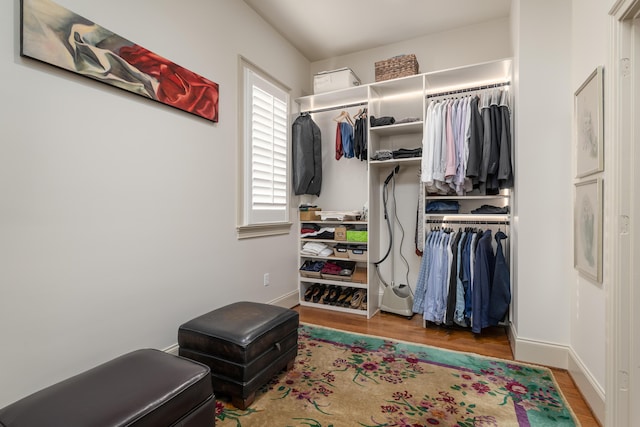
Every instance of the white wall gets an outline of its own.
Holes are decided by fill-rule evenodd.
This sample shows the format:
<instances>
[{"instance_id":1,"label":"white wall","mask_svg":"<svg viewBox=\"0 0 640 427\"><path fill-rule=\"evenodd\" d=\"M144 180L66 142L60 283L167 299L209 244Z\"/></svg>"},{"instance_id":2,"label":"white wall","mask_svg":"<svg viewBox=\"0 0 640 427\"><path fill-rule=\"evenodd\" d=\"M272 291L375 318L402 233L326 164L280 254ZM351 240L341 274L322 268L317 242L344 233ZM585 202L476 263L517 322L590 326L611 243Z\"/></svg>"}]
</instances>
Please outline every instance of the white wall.
<instances>
[{"instance_id":1,"label":"white wall","mask_svg":"<svg viewBox=\"0 0 640 427\"><path fill-rule=\"evenodd\" d=\"M598 418L603 419L604 411L605 357L605 291L610 273L605 263L604 285L597 285L579 276L573 266L573 207L575 167L574 162L573 93L593 70L607 61L608 21L606 17L611 1L544 1L516 1L513 8L514 40L516 56L516 82L517 198L516 212L517 230L517 293L514 303L516 314L514 324L518 341L515 357L569 368L574 379ZM605 235L605 255L610 241ZM543 21L545 31L539 31Z\"/></svg>"},{"instance_id":2,"label":"white wall","mask_svg":"<svg viewBox=\"0 0 640 427\"><path fill-rule=\"evenodd\" d=\"M571 15L570 0L518 1L515 26L519 33L516 38L516 94L515 115L516 165L515 169L517 202L514 211L517 228L517 288L514 324L519 340L563 346L569 343L569 314L572 271L572 220L571 155L570 24Z\"/></svg>"},{"instance_id":3,"label":"white wall","mask_svg":"<svg viewBox=\"0 0 640 427\"><path fill-rule=\"evenodd\" d=\"M415 54L419 65L419 72L423 73L507 58L512 56L509 22L509 18L505 18L421 37L362 51L352 54L311 63L311 72L316 73L320 71L337 69L343 67L350 67L361 80L363 84L375 82L375 62L387 59L398 55L409 54Z\"/></svg>"},{"instance_id":4,"label":"white wall","mask_svg":"<svg viewBox=\"0 0 640 427\"><path fill-rule=\"evenodd\" d=\"M177 342L177 326L197 315L239 299L268 302L297 291L296 235L239 241L235 238L238 57L240 53L292 88L292 99L300 95L310 82L309 62L241 1L130 1L90 2L79 0L58 0L60 4L149 49L220 84L220 120L218 124L19 56L19 1L5 1L0 6L0 65L2 105L0 109L0 314L0 406L127 351L144 347L165 348ZM263 287L263 273L271 273L271 287Z\"/></svg>"},{"instance_id":5,"label":"white wall","mask_svg":"<svg viewBox=\"0 0 640 427\"><path fill-rule=\"evenodd\" d=\"M603 284L596 284L575 274L572 283L571 346L577 360L587 369L587 380L592 382L600 395L604 397L606 362L605 364L606 290L611 284L613 273L607 261L607 254L612 253L613 241L609 234L604 234L604 257ZM571 86L575 91L595 69L599 65L605 66L605 77L612 68L607 68L609 57L609 11L614 2L610 0L572 0L572 63ZM604 206L610 206L613 194L612 187L613 181L605 168L604 183ZM612 110L605 107L605 130L613 120L607 113ZM607 83L609 79L605 78L604 92L609 94L612 89ZM607 157L610 144L605 143L605 158ZM612 218L604 217L605 224L610 222ZM610 211L605 208L605 214ZM604 227L605 232L610 228Z\"/></svg>"}]
</instances>

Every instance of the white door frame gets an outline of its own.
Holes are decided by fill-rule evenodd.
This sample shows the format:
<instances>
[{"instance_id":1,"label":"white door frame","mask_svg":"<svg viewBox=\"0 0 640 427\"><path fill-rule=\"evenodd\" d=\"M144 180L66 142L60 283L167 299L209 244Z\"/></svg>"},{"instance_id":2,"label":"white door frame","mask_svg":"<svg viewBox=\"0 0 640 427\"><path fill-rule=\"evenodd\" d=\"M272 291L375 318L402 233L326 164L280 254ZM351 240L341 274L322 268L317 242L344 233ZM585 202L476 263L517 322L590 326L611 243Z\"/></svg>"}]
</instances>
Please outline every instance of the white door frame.
<instances>
[{"instance_id":1,"label":"white door frame","mask_svg":"<svg viewBox=\"0 0 640 427\"><path fill-rule=\"evenodd\" d=\"M640 28L636 19L640 11L640 0L617 0L611 11L611 70L606 81L610 83L607 99L608 113L610 129L607 134L610 155L605 167L609 168L612 182L604 187L612 190L611 221L606 230L613 239L612 273L613 279L607 292L607 326L606 419L606 426L630 426L640 418L640 409L637 403L640 399L640 368L638 361L640 357L640 338L636 336L640 331L640 318L633 307L640 307L640 298L634 290L640 276L640 266L636 267L636 254L640 249L640 225L636 220L634 207L640 203L640 196L635 195L640 189L640 174L635 174L633 166L638 164L640 151L637 147L640 127L633 119L640 113L638 97L640 73L636 64L640 59Z\"/></svg>"}]
</instances>

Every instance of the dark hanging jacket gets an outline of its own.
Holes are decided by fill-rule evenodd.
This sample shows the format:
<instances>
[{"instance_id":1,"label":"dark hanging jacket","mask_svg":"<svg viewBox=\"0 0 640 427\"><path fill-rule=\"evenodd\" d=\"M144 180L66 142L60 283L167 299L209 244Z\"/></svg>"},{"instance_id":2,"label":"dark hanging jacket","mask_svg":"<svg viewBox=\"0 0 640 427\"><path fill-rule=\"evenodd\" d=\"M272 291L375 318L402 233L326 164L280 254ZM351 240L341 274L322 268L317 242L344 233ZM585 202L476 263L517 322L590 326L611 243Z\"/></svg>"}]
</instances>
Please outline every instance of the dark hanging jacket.
<instances>
[{"instance_id":1,"label":"dark hanging jacket","mask_svg":"<svg viewBox=\"0 0 640 427\"><path fill-rule=\"evenodd\" d=\"M293 174L294 195L298 195L307 194L319 196L320 195L322 180L322 157L321 134L320 129L309 114L301 114L294 122L292 126Z\"/></svg>"},{"instance_id":2,"label":"dark hanging jacket","mask_svg":"<svg viewBox=\"0 0 640 427\"><path fill-rule=\"evenodd\" d=\"M496 255L493 278L493 283L491 288L490 305L488 315L490 325L496 325L504 319L507 313L511 299L510 286L510 272L503 252L502 241L507 238L506 234L499 230L495 235L495 239L497 243Z\"/></svg>"},{"instance_id":3,"label":"dark hanging jacket","mask_svg":"<svg viewBox=\"0 0 640 427\"><path fill-rule=\"evenodd\" d=\"M491 243L492 237L491 229L484 231L477 244L475 256L473 285L472 300L472 332L476 333L480 333L482 329L490 326L489 317L489 306L495 266L495 257Z\"/></svg>"}]
</instances>

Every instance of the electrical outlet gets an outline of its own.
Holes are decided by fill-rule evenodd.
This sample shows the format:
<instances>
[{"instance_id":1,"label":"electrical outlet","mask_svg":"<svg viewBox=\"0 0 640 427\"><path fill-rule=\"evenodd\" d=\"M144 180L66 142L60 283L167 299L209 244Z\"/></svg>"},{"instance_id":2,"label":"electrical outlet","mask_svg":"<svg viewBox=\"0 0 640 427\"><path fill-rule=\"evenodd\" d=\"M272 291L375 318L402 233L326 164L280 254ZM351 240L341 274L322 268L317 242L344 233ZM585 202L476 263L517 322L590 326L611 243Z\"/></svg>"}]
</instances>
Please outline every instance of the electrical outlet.
<instances>
[{"instance_id":1,"label":"electrical outlet","mask_svg":"<svg viewBox=\"0 0 640 427\"><path fill-rule=\"evenodd\" d=\"M264 276L264 286L269 286L270 284L270 277L269 273L265 273Z\"/></svg>"}]
</instances>

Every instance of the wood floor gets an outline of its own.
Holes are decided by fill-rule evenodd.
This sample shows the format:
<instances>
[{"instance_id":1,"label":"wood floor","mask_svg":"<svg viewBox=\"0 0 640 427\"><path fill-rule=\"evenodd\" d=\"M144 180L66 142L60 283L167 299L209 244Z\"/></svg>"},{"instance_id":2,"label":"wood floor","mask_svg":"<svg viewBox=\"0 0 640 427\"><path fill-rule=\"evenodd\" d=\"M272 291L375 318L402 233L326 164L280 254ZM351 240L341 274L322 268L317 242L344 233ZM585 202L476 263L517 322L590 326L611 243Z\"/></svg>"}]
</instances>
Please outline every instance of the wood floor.
<instances>
[{"instance_id":1,"label":"wood floor","mask_svg":"<svg viewBox=\"0 0 640 427\"><path fill-rule=\"evenodd\" d=\"M491 328L483 330L481 334L474 334L467 329L439 327L433 324L424 329L422 317L415 314L411 320L404 317L386 313L379 313L370 319L363 316L309 307L298 306L294 309L299 312L301 322L314 324L348 331L386 337L459 351L470 352L510 360L514 360L505 328L501 327ZM567 371L559 369L551 368L563 394L568 401L583 427L595 427L600 425L595 418Z\"/></svg>"}]
</instances>

